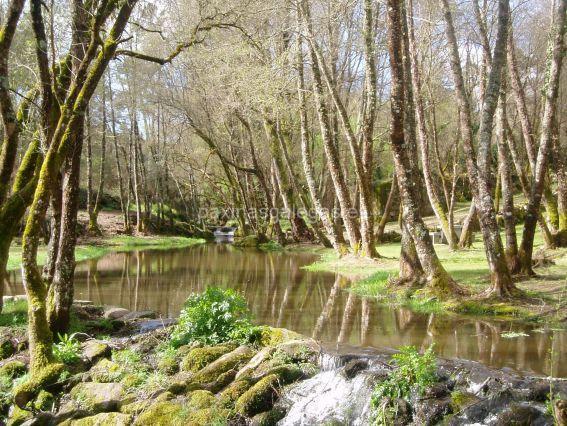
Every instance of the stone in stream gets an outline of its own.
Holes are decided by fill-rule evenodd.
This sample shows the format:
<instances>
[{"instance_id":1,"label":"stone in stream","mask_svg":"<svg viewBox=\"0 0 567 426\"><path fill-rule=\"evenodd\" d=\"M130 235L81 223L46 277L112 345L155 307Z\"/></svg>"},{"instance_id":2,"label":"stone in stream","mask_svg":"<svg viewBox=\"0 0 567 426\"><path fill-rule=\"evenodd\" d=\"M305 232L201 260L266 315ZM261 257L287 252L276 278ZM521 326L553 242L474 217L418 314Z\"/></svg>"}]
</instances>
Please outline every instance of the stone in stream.
<instances>
[{"instance_id":1,"label":"stone in stream","mask_svg":"<svg viewBox=\"0 0 567 426\"><path fill-rule=\"evenodd\" d=\"M139 333L146 333L154 331L159 329L168 327L177 323L177 320L173 318L166 318L162 319L147 320L142 322L138 324L139 329Z\"/></svg>"},{"instance_id":2,"label":"stone in stream","mask_svg":"<svg viewBox=\"0 0 567 426\"><path fill-rule=\"evenodd\" d=\"M157 316L156 312L149 310L145 311L136 311L130 312L120 318L121 320L126 321L133 321L141 319L155 319Z\"/></svg>"},{"instance_id":3,"label":"stone in stream","mask_svg":"<svg viewBox=\"0 0 567 426\"><path fill-rule=\"evenodd\" d=\"M130 313L131 312L127 309L118 307L106 307L104 313L104 318L109 319L120 319L124 317L126 315Z\"/></svg>"}]
</instances>

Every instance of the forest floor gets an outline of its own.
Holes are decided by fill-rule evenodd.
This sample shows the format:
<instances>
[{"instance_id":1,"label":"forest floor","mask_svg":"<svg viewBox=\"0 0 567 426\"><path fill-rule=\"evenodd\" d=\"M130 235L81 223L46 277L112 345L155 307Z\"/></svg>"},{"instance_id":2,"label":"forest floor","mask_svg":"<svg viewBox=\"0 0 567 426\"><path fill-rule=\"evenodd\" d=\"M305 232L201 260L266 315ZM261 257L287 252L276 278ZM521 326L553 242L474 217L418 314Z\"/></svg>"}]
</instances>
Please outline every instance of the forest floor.
<instances>
[{"instance_id":1,"label":"forest floor","mask_svg":"<svg viewBox=\"0 0 567 426\"><path fill-rule=\"evenodd\" d=\"M83 231L79 232L75 254L77 262L100 257L110 252L129 251L143 249L165 249L187 247L192 245L204 243L203 239L172 235L160 235L149 232L142 234L125 235L123 231L122 218L120 211L111 211L103 210L99 213L98 224L101 231L100 235L87 234L88 215L86 211L80 211L78 215L78 228ZM21 238L16 238L11 247L7 267L7 271L18 270L21 264ZM44 265L47 259L47 245L41 245L38 251L38 265Z\"/></svg>"}]
</instances>

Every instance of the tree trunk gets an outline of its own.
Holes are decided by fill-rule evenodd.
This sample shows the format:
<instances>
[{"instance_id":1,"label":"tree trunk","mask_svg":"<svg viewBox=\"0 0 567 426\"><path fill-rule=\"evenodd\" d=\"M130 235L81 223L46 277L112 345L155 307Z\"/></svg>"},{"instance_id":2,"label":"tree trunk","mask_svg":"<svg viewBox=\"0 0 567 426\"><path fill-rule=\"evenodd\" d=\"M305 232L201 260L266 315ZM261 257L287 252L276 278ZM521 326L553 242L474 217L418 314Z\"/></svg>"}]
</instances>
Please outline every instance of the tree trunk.
<instances>
[{"instance_id":1,"label":"tree trunk","mask_svg":"<svg viewBox=\"0 0 567 426\"><path fill-rule=\"evenodd\" d=\"M403 30L403 19L402 6L397 0L388 0L388 44L392 79L391 88L391 111L390 138L398 184L403 205L402 214L404 224L412 238L417 252L417 256L424 271L427 288L432 293L444 297L454 293L459 289L443 267L436 254L427 229L420 215L418 180L416 168L412 164L404 129L404 106L405 102L404 87L403 39L408 35Z\"/></svg>"},{"instance_id":2,"label":"tree trunk","mask_svg":"<svg viewBox=\"0 0 567 426\"><path fill-rule=\"evenodd\" d=\"M542 125L541 138L534 170L534 178L531 188L520 249L520 257L522 265L522 272L528 275L533 275L532 262L532 257L535 228L539 214L539 209L544 188L547 169L547 161L552 142L553 127L556 114L559 85L559 80L564 52L564 38L566 27L567 0L560 0L556 22L556 32L554 40L552 56L549 72L549 77L545 97L545 104Z\"/></svg>"},{"instance_id":3,"label":"tree trunk","mask_svg":"<svg viewBox=\"0 0 567 426\"><path fill-rule=\"evenodd\" d=\"M415 39L413 20L413 1L409 0L408 28L409 48L411 62L412 82L415 95L415 100L414 105L417 122L418 136L424 180L429 200L438 221L451 249L455 251L458 242L455 235L450 226L446 211L440 200L435 187L431 171L431 163L429 155L429 144L424 111L420 72L417 49Z\"/></svg>"},{"instance_id":4,"label":"tree trunk","mask_svg":"<svg viewBox=\"0 0 567 426\"><path fill-rule=\"evenodd\" d=\"M397 187L396 174L394 173L392 177L392 180L387 200L383 210L377 233L375 238L377 242L382 242L382 240L386 224L389 220L390 213L393 206L393 201L397 192Z\"/></svg>"},{"instance_id":5,"label":"tree trunk","mask_svg":"<svg viewBox=\"0 0 567 426\"><path fill-rule=\"evenodd\" d=\"M503 82L500 96L497 115L498 121L498 152L499 170L503 204L502 209L502 215L504 224L506 240L506 246L505 251L509 269L512 274L517 274L520 270L520 265L518 253L518 248L515 225L514 206L513 195L514 189L511 171L511 163L508 146L506 139L506 128L505 124L506 110L506 92L504 83ZM507 74L503 71L503 78Z\"/></svg>"},{"instance_id":6,"label":"tree trunk","mask_svg":"<svg viewBox=\"0 0 567 426\"><path fill-rule=\"evenodd\" d=\"M452 72L455 85L460 117L460 124L469 178L484 241L485 249L490 271L492 285L487 293L499 296L510 296L515 290L508 267L497 223L490 183L491 166L490 161L493 118L499 94L502 67L505 63L505 48L509 17L509 7L508 0L498 0L498 27L496 43L493 55L490 73L483 102L479 134L478 155L474 153L472 127L470 107L465 89L458 46L450 8L449 0L443 0L443 9L450 54Z\"/></svg>"}]
</instances>

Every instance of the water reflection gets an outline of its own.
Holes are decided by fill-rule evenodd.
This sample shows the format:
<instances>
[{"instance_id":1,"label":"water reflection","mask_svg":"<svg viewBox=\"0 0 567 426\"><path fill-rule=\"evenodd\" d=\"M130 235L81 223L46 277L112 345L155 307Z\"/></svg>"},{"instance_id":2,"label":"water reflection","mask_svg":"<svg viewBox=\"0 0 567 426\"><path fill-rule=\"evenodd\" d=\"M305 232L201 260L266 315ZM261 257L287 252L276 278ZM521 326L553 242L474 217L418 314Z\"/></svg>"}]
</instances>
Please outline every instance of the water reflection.
<instances>
[{"instance_id":1,"label":"water reflection","mask_svg":"<svg viewBox=\"0 0 567 426\"><path fill-rule=\"evenodd\" d=\"M486 321L416 313L409 310L378 305L375 301L358 297L343 290L348 283L344 278L328 273L311 273L300 268L314 261L315 256L304 253L265 253L253 251L242 251L225 244L209 244L186 249L163 251L145 251L113 254L77 265L76 274L76 299L92 300L96 303L122 306L132 310L152 309L167 317L177 315L189 293L202 291L209 285L236 289L244 294L257 322L291 329L327 343L392 348L410 344L424 349L435 342L436 352L444 356L477 360L490 366L511 368L528 372L549 374L553 355L553 375L567 377L567 363L559 363L567 348L567 332L539 330L534 326L495 321ZM6 289L6 294L19 294L23 292L19 278L13 275ZM530 335L511 339L502 337L503 332L520 332Z\"/></svg>"}]
</instances>

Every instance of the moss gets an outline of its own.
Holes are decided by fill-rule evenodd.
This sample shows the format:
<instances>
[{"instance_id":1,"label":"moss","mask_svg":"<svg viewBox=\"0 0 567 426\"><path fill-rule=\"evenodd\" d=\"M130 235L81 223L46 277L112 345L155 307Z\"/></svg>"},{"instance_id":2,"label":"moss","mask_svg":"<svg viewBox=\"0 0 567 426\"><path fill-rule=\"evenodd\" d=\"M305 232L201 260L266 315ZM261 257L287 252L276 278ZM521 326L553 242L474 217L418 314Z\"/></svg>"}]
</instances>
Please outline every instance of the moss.
<instances>
[{"instance_id":1,"label":"moss","mask_svg":"<svg viewBox=\"0 0 567 426\"><path fill-rule=\"evenodd\" d=\"M137 401L127 404L120 406L120 412L125 414L129 414L136 415L146 410L154 401L148 400L141 401ZM167 393L166 391L162 396ZM158 397L156 401L160 398Z\"/></svg>"},{"instance_id":2,"label":"moss","mask_svg":"<svg viewBox=\"0 0 567 426\"><path fill-rule=\"evenodd\" d=\"M254 354L252 349L245 346L241 346L235 350L222 356L215 361L205 367L193 376L191 383L203 384L210 383L217 381L221 375L244 364L251 359Z\"/></svg>"},{"instance_id":3,"label":"moss","mask_svg":"<svg viewBox=\"0 0 567 426\"><path fill-rule=\"evenodd\" d=\"M451 406L454 412L460 412L465 408L478 400L478 397L472 394L460 391L455 391L451 393Z\"/></svg>"},{"instance_id":4,"label":"moss","mask_svg":"<svg viewBox=\"0 0 567 426\"><path fill-rule=\"evenodd\" d=\"M120 383L122 383L126 389L135 388L141 385L146 381L147 375L142 372L140 373L129 373L124 375L120 381Z\"/></svg>"},{"instance_id":5,"label":"moss","mask_svg":"<svg viewBox=\"0 0 567 426\"><path fill-rule=\"evenodd\" d=\"M29 419L33 417L31 411L23 410L17 406L14 406L7 423L7 426L17 426L21 425Z\"/></svg>"},{"instance_id":6,"label":"moss","mask_svg":"<svg viewBox=\"0 0 567 426\"><path fill-rule=\"evenodd\" d=\"M229 385L220 393L219 398L219 405L226 408L230 408L233 407L236 401L241 396L252 386L252 381L248 379L244 379L242 380L238 380L234 382Z\"/></svg>"},{"instance_id":7,"label":"moss","mask_svg":"<svg viewBox=\"0 0 567 426\"><path fill-rule=\"evenodd\" d=\"M36 410L45 411L51 411L54 405L55 401L53 394L42 389L35 400L33 405Z\"/></svg>"},{"instance_id":8,"label":"moss","mask_svg":"<svg viewBox=\"0 0 567 426\"><path fill-rule=\"evenodd\" d=\"M178 370L179 372L179 365L177 359L174 357L164 356L158 360L157 365L158 370L167 374L175 374Z\"/></svg>"},{"instance_id":9,"label":"moss","mask_svg":"<svg viewBox=\"0 0 567 426\"><path fill-rule=\"evenodd\" d=\"M261 345L266 346L273 346L292 340L300 340L305 337L297 333L283 328L279 328L265 327L262 331Z\"/></svg>"},{"instance_id":10,"label":"moss","mask_svg":"<svg viewBox=\"0 0 567 426\"><path fill-rule=\"evenodd\" d=\"M197 410L207 408L216 405L217 401L214 395L210 391L202 390L197 390L188 394L188 402L187 406L192 410Z\"/></svg>"},{"instance_id":11,"label":"moss","mask_svg":"<svg viewBox=\"0 0 567 426\"><path fill-rule=\"evenodd\" d=\"M11 379L16 378L26 373L27 369L25 363L18 361L10 361L2 366L0 369L0 377L5 377Z\"/></svg>"},{"instance_id":12,"label":"moss","mask_svg":"<svg viewBox=\"0 0 567 426\"><path fill-rule=\"evenodd\" d=\"M264 412L260 413L254 416L251 423L256 426L273 426L277 425L278 421L279 421L285 417L286 413L283 409L279 408L272 408L274 409Z\"/></svg>"},{"instance_id":13,"label":"moss","mask_svg":"<svg viewBox=\"0 0 567 426\"><path fill-rule=\"evenodd\" d=\"M187 411L183 409L182 405L178 403L167 401L159 402L153 404L149 407L135 420L134 425L145 426L149 425L156 426L161 426L184 425L186 424Z\"/></svg>"},{"instance_id":14,"label":"moss","mask_svg":"<svg viewBox=\"0 0 567 426\"><path fill-rule=\"evenodd\" d=\"M113 382L118 381L123 374L124 373L119 364L110 360L103 358L90 370L91 377L94 382L103 383L109 383Z\"/></svg>"},{"instance_id":15,"label":"moss","mask_svg":"<svg viewBox=\"0 0 567 426\"><path fill-rule=\"evenodd\" d=\"M219 426L228 424L228 419L231 414L230 410L225 409L211 408L204 408L206 409L201 409L194 412L189 416L189 422L186 424L189 426Z\"/></svg>"},{"instance_id":16,"label":"moss","mask_svg":"<svg viewBox=\"0 0 567 426\"><path fill-rule=\"evenodd\" d=\"M62 424L62 425L75 426L105 426L109 425L116 426L125 426L130 425L132 421L132 417L126 414L114 412L108 413L101 413L94 416L87 417L80 419L70 421Z\"/></svg>"},{"instance_id":17,"label":"moss","mask_svg":"<svg viewBox=\"0 0 567 426\"><path fill-rule=\"evenodd\" d=\"M225 346L213 346L193 349L185 356L180 365L180 369L183 371L197 372L226 353L230 352L232 348Z\"/></svg>"},{"instance_id":18,"label":"moss","mask_svg":"<svg viewBox=\"0 0 567 426\"><path fill-rule=\"evenodd\" d=\"M251 417L259 413L269 410L272 406L276 398L276 391L279 379L277 375L273 374L263 378L238 398L235 404L235 411L239 414L249 417Z\"/></svg>"},{"instance_id":19,"label":"moss","mask_svg":"<svg viewBox=\"0 0 567 426\"><path fill-rule=\"evenodd\" d=\"M57 382L60 376L65 370L63 364L49 364L41 370L34 376L14 389L14 399L17 405L23 407L37 396L43 387Z\"/></svg>"}]
</instances>

